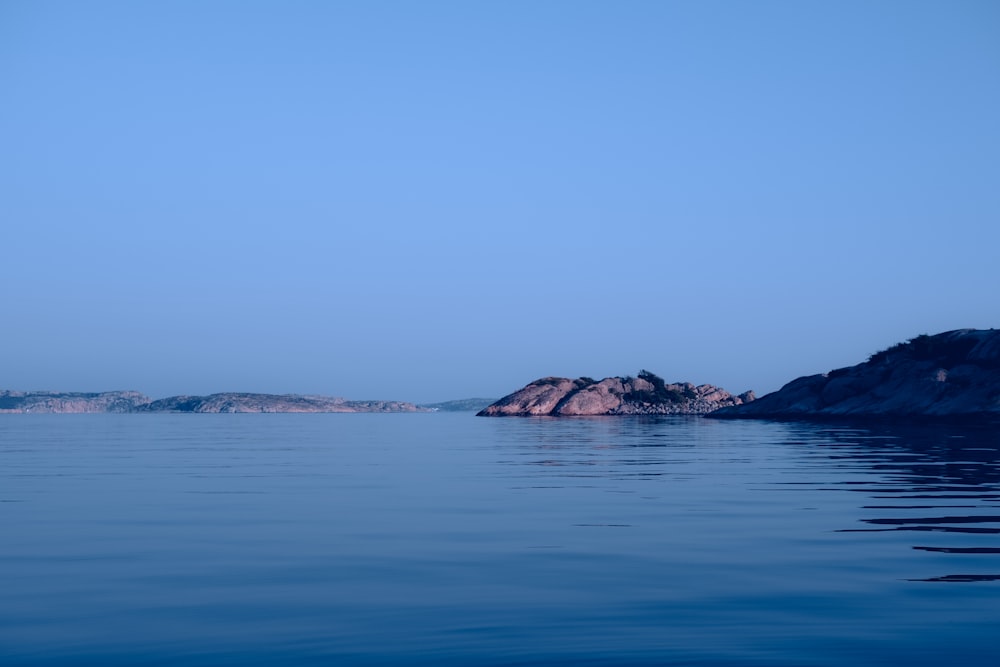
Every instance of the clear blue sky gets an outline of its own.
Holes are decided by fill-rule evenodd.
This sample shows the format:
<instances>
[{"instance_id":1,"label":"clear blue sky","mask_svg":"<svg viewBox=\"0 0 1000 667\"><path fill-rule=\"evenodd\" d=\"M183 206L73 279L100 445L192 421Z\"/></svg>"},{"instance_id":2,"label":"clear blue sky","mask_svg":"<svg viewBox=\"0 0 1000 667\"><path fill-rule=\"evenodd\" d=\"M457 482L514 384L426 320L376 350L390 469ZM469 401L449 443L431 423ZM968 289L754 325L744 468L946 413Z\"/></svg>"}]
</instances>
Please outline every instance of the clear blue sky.
<instances>
[{"instance_id":1,"label":"clear blue sky","mask_svg":"<svg viewBox=\"0 0 1000 667\"><path fill-rule=\"evenodd\" d=\"M733 2L375 2L58 2L1 0L0 10L0 388L91 391L132 387L155 396L235 390L310 393L420 401L503 395L542 375L619 375L648 369L667 378L767 392L795 377L859 362L878 349L925 332L1000 326L1000 3L992 1Z\"/></svg>"}]
</instances>

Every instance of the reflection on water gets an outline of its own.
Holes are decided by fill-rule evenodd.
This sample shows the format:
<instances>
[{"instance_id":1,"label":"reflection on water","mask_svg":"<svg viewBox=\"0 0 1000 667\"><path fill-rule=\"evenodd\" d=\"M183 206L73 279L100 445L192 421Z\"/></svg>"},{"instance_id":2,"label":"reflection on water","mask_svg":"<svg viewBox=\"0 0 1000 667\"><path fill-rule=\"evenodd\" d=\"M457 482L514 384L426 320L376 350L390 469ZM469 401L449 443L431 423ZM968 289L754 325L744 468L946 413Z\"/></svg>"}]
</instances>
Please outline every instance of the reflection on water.
<instances>
[{"instance_id":1,"label":"reflection on water","mask_svg":"<svg viewBox=\"0 0 1000 667\"><path fill-rule=\"evenodd\" d=\"M994 427L824 426L677 417L486 419L436 413L432 415L183 415L9 416L0 423L0 663L5 665L186 664L697 665L988 664L995 656L994 635L1000 619L1000 435Z\"/></svg>"},{"instance_id":2,"label":"reflection on water","mask_svg":"<svg viewBox=\"0 0 1000 667\"><path fill-rule=\"evenodd\" d=\"M1000 514L995 513L1000 495L1000 431L995 424L962 427L935 425L905 426L898 425L854 429L828 429L817 434L830 440L823 448L827 465L857 471L858 478L840 481L837 488L865 495L872 503L862 505L860 509L875 516L861 516L858 520L871 528L843 528L842 532L902 532L930 534L939 539L936 544L919 543L911 545L914 550L960 556L1000 554L1000 548L994 536L1000 533ZM1000 574L986 573L951 573L910 580L932 582L1000 581ZM979 567L992 567L1000 572L1000 561L977 561ZM947 566L960 569L966 564L957 557Z\"/></svg>"},{"instance_id":3,"label":"reflection on water","mask_svg":"<svg viewBox=\"0 0 1000 667\"><path fill-rule=\"evenodd\" d=\"M759 423L745 430L746 446L760 445L760 428L767 428L774 444L787 449L797 457L795 475L810 473L827 478L826 482L773 480L775 486L794 486L797 492L842 491L860 495L856 521L871 527L843 527L835 532L848 533L905 532L940 536L938 543L912 543L912 550L960 556L1000 554L1000 545L993 536L1000 534L1000 435L1000 425L868 424L861 426ZM552 468L565 468L562 477L602 477L616 479L668 476L681 480L689 469L707 461L717 467L712 474L717 476L725 466L751 461L751 456L732 456L739 448L739 434L727 434L727 456L711 456L718 445L715 422L674 417L642 417L633 419L591 418L561 420L557 428L552 418L538 418L517 430L517 457L503 462L546 468L545 476L552 476ZM918 582L979 582L1000 580L1000 573L951 573L906 580ZM976 566L1000 569L1000 559L978 560ZM960 569L966 564L959 557L943 565ZM629 524L575 524L586 525L624 526Z\"/></svg>"}]
</instances>

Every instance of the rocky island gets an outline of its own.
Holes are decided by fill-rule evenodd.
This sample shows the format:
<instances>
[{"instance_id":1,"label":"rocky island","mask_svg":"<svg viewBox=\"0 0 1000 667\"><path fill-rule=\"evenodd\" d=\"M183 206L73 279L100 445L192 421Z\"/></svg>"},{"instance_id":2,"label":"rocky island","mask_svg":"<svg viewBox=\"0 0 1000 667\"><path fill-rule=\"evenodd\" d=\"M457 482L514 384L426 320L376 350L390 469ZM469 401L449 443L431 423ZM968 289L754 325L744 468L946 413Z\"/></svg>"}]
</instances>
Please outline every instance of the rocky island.
<instances>
[{"instance_id":1,"label":"rocky island","mask_svg":"<svg viewBox=\"0 0 1000 667\"><path fill-rule=\"evenodd\" d=\"M411 403L395 401L354 401L336 397L305 395L238 393L219 393L206 396L176 396L154 400L136 391L121 391L97 393L71 393L0 391L0 413L143 413L162 412L185 413L347 413L370 412L430 412L430 408L423 408Z\"/></svg>"},{"instance_id":2,"label":"rocky island","mask_svg":"<svg viewBox=\"0 0 1000 667\"><path fill-rule=\"evenodd\" d=\"M549 416L690 414L732 419L924 418L974 420L983 419L1000 421L1000 330L963 329L932 335L922 335L873 354L862 364L795 379L777 391L755 400L753 392L734 395L712 384L668 383L653 373L641 371L637 377L583 378L543 377L479 410L478 416ZM337 397L310 395L244 393L219 393L206 396L176 396L155 400L137 391L86 392L20 391L0 390L0 413L293 413L424 412L477 409L490 399L469 399L422 406L400 401L355 401Z\"/></svg>"},{"instance_id":3,"label":"rocky island","mask_svg":"<svg viewBox=\"0 0 1000 667\"><path fill-rule=\"evenodd\" d=\"M352 401L341 398L312 395L283 395L248 393L219 393L206 396L175 396L157 400L136 408L136 412L236 413L346 413L369 412L425 412L430 411L410 403L391 401Z\"/></svg>"},{"instance_id":4,"label":"rocky island","mask_svg":"<svg viewBox=\"0 0 1000 667\"><path fill-rule=\"evenodd\" d=\"M450 412L478 412L495 402L497 398L469 398L467 399L459 399L435 403L423 404L419 407L427 408L433 411Z\"/></svg>"},{"instance_id":5,"label":"rocky island","mask_svg":"<svg viewBox=\"0 0 1000 667\"><path fill-rule=\"evenodd\" d=\"M38 391L34 392L0 390L0 413L121 413L132 412L139 406L148 404L152 399L136 391L116 391L95 393Z\"/></svg>"},{"instance_id":6,"label":"rocky island","mask_svg":"<svg viewBox=\"0 0 1000 667\"><path fill-rule=\"evenodd\" d=\"M740 405L754 400L753 392L749 392L736 396L723 389L707 384L697 386L687 382L668 384L661 378L647 371L641 371L637 377L610 377L599 381L585 377L574 379L555 377L542 378L503 398L479 412L477 416L556 416L670 414L704 414L726 406Z\"/></svg>"},{"instance_id":7,"label":"rocky island","mask_svg":"<svg viewBox=\"0 0 1000 667\"><path fill-rule=\"evenodd\" d=\"M970 420L981 419L1000 419L1000 330L963 329L932 335L922 335L874 354L865 363L793 380L779 390L748 404L724 408L708 416L715 418L749 419L760 418L793 419L830 418L927 418Z\"/></svg>"}]
</instances>

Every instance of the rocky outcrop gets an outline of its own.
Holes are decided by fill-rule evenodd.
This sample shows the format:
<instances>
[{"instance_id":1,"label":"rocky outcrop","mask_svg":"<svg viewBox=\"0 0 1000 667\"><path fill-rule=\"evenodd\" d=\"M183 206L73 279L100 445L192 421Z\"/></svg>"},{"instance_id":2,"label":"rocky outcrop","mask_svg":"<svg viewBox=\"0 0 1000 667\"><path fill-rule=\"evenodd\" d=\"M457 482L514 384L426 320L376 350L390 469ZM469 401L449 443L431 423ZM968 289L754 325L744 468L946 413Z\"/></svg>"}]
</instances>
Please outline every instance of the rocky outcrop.
<instances>
[{"instance_id":1,"label":"rocky outcrop","mask_svg":"<svg viewBox=\"0 0 1000 667\"><path fill-rule=\"evenodd\" d=\"M136 407L150 403L150 398L136 391L118 391L94 393L70 392L50 392L46 391L30 392L0 390L0 413L117 413L132 412Z\"/></svg>"},{"instance_id":2,"label":"rocky outcrop","mask_svg":"<svg viewBox=\"0 0 1000 667\"><path fill-rule=\"evenodd\" d=\"M874 354L864 363L818 375L801 377L750 404L720 410L710 416L722 418L940 418L1000 418L1000 330L964 329L929 336L924 335Z\"/></svg>"},{"instance_id":3,"label":"rocky outcrop","mask_svg":"<svg viewBox=\"0 0 1000 667\"><path fill-rule=\"evenodd\" d=\"M368 412L425 412L430 411L410 403L390 401L350 401L342 398L310 395L283 395L244 393L219 393L206 396L176 396L157 400L140 407L136 411L147 412L218 413L345 413Z\"/></svg>"},{"instance_id":4,"label":"rocky outcrop","mask_svg":"<svg viewBox=\"0 0 1000 667\"><path fill-rule=\"evenodd\" d=\"M660 377L643 370L637 377L612 377L598 381L584 377L574 379L551 377L542 378L503 398L479 412L479 416L572 416L595 415L677 414L704 414L725 406L741 405L754 399L752 391L737 396L712 385L694 385L690 383L665 383Z\"/></svg>"}]
</instances>

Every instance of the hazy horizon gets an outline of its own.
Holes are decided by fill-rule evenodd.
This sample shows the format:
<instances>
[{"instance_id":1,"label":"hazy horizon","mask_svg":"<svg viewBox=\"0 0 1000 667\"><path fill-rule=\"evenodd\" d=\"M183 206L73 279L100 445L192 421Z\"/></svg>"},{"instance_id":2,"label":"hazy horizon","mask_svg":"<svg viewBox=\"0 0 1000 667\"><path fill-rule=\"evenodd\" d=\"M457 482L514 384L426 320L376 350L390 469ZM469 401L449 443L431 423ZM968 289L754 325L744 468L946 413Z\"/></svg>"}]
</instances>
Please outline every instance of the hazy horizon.
<instances>
[{"instance_id":1,"label":"hazy horizon","mask_svg":"<svg viewBox=\"0 0 1000 667\"><path fill-rule=\"evenodd\" d=\"M0 7L0 263L5 273L0 389L67 391L138 390L152 397L229 391L313 394L422 403L504 395L541 376L606 377L649 370L667 379L767 394L794 378L859 363L880 349L925 333L999 326L996 268L1000 258L1000 4L968 0L955 2L738 2L271 3L4 2Z\"/></svg>"},{"instance_id":2,"label":"hazy horizon","mask_svg":"<svg viewBox=\"0 0 1000 667\"><path fill-rule=\"evenodd\" d=\"M350 396L339 394L318 394L314 392L288 391L277 392L261 390L250 391L238 388L215 390L208 392L176 392L172 394L154 394L137 387L119 387L103 389L74 389L33 387L35 388L0 387L0 390L27 391L50 391L60 393L101 393L115 391L137 391L154 399L164 398L181 395L204 395L220 393L246 393L302 395L320 395L343 398L353 401L377 400L398 401L420 404L430 404L469 399L486 398L498 399L519 389L530 382L547 376L542 375L525 381L520 385L489 395L481 395L453 396L449 398L438 398L430 400L413 400L392 395L391 388L386 388L386 394L377 396ZM776 390L781 386L802 376L797 376L788 379L775 388L757 392L758 397ZM665 378L669 382L687 382L690 380ZM589 377L585 374L564 376L572 378ZM832 367L815 373L823 373L836 369ZM635 375L635 373L619 373L618 376ZM711 382L693 382L693 384L715 384ZM860 359L855 363L862 363L866 359ZM733 390L734 394L743 392ZM601 375L598 380L605 378ZM872 350L873 354L879 350Z\"/></svg>"}]
</instances>

